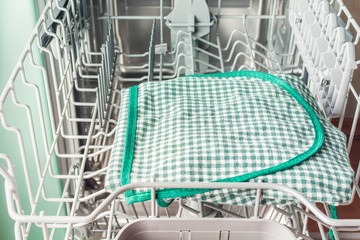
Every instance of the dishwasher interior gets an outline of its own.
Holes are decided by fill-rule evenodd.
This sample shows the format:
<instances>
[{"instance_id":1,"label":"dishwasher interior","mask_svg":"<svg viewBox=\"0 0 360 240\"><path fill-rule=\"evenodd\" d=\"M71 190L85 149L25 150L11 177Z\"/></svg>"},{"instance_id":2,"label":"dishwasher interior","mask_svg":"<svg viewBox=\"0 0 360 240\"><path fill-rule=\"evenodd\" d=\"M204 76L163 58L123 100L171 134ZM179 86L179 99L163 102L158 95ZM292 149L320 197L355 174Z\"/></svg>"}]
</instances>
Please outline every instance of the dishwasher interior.
<instances>
[{"instance_id":1,"label":"dishwasher interior","mask_svg":"<svg viewBox=\"0 0 360 240\"><path fill-rule=\"evenodd\" d=\"M249 70L296 75L306 83L327 116L338 120L338 127L342 128L347 119L352 119L351 128L348 134L348 149L349 153L356 134L356 129L360 108L358 89L359 82L354 72L359 62L355 49L359 44L360 28L342 0L304 0L300 1L274 0L270 1L256 0L185 0L120 0L95 1L91 0L55 0L46 2L38 22L12 74L0 96L0 111L1 127L6 133L3 138L19 150L1 153L0 174L6 179L5 190L9 215L15 222L14 232L18 239L29 238L36 232L42 233L44 239L84 239L117 238L119 231L137 219L168 218L178 220L191 218L195 225L201 225L201 219L209 226L217 226L210 218L219 220L241 218L246 229L250 217L277 221L288 228L278 230L286 236L288 230L299 239L327 239L329 228L333 239L342 239L342 231L359 232L360 220L337 222L331 220L331 207L324 203L320 208L324 210L327 217L312 203L301 200L299 204L243 206L220 205L178 199L167 208L160 208L152 201L127 205L120 195L125 189L111 193L104 191L104 181L107 170L115 134L121 100L120 95L122 89L147 81L162 81L188 75ZM360 194L358 183L360 170L356 170L350 205ZM173 239L205 239L180 231ZM316 222L318 236L314 237L308 227L309 218ZM215 239L234 239L228 230L226 234L220 229ZM320 27L306 27L311 18L306 19L310 12ZM270 223L254 221L255 226L272 228ZM258 190L265 186L260 185L253 188ZM159 239L160 235L154 235L153 239Z\"/></svg>"}]
</instances>

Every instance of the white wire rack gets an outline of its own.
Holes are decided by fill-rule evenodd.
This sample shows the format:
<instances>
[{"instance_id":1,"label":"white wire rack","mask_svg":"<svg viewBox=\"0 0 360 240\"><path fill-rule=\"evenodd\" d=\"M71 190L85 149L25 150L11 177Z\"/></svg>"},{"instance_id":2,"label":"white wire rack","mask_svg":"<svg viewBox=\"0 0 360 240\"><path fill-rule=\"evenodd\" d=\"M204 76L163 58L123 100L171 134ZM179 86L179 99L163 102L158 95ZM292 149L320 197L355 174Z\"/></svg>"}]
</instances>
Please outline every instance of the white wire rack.
<instances>
[{"instance_id":1,"label":"white wire rack","mask_svg":"<svg viewBox=\"0 0 360 240\"><path fill-rule=\"evenodd\" d=\"M293 74L308 80L308 85L317 80L309 76L311 72L298 44L299 39L290 26L287 1L234 1L208 1L210 16L208 23L193 23L192 28L205 27L211 29L208 36L199 36L181 26L179 30L170 32L170 28L179 27L167 16L174 7L173 1L159 1L153 4L143 6L145 13L134 14L132 10L142 4L135 1L53 1L46 5L14 70L0 96L0 112L2 141L10 141L17 150L0 153L0 173L5 179L5 191L9 215L15 222L16 239L29 238L34 231L42 230L44 239L65 238L114 238L120 229L137 218L164 217L176 218L189 217L244 218L255 217L275 220L285 225L300 239L313 239L307 224L310 218L316 221L321 239L326 239L327 228L332 229L335 238L339 239L344 231L360 232L360 215L353 219L332 220L328 205L324 205L325 213L297 192L284 186L261 183L210 183L204 184L142 183L125 186L110 194L104 191L103 184L112 145L120 102L120 92L122 88L145 81L160 81L188 74L248 70ZM156 206L154 197L150 202L128 205L120 198L122 192L139 187L147 187L152 189L154 196L157 188L254 188L257 193L256 206L250 207L217 205L206 203L193 204L182 200L175 201L169 208L160 209ZM349 116L352 120L348 144L349 153L354 140L360 109L360 97L356 88L358 79L352 79L352 72L344 105L349 102L354 107L342 108L338 126L341 130L345 121ZM360 28L342 1L309 1L312 5L327 3L344 22L344 31L353 36L349 41L355 46L359 46ZM297 198L302 204L281 206L260 206L262 189L275 189L289 193ZM349 204L360 194L359 184L360 167L358 167L352 189L353 197ZM138 36L140 43L134 48L132 36ZM228 4L234 4L235 14L229 10ZM357 57L354 61L358 66L360 61ZM339 52L338 59L343 58Z\"/></svg>"}]
</instances>

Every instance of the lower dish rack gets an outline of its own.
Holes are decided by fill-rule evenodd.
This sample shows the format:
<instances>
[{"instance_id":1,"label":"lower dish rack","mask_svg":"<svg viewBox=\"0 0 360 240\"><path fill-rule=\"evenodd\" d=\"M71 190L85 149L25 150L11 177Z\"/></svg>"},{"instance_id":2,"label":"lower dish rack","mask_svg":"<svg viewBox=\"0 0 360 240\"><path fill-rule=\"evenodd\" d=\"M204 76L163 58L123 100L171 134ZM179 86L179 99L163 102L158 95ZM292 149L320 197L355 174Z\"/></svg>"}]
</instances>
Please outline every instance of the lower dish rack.
<instances>
[{"instance_id":1,"label":"lower dish rack","mask_svg":"<svg viewBox=\"0 0 360 240\"><path fill-rule=\"evenodd\" d=\"M241 237L256 239L343 239L360 236L360 219L334 219L334 207L323 203L313 203L298 192L283 185L258 182L228 183L132 183L110 192L105 191L104 184L114 140L120 107L122 89L147 81L163 81L187 75L253 70L276 74L295 75L305 82L322 110L348 136L347 151L351 154L353 144L357 139L357 124L360 111L357 70L359 59L355 51L359 44L360 28L342 0L260 1L201 0L193 1L106 1L54 0L47 3L15 68L0 96L0 134L4 147L0 154L0 175L5 178L5 195L10 218L15 221L14 232L16 239L38 238L51 239L114 239L191 239L237 239ZM254 194L253 206L218 204L179 198L166 208L159 207L156 202L157 190L174 188L236 189L250 189ZM270 189L292 195L298 201L274 206L261 204L264 190ZM128 205L122 195L127 190L150 188L152 200ZM359 185L360 169L357 159L351 159L355 172L349 202L341 205L355 205L360 193Z\"/></svg>"}]
</instances>

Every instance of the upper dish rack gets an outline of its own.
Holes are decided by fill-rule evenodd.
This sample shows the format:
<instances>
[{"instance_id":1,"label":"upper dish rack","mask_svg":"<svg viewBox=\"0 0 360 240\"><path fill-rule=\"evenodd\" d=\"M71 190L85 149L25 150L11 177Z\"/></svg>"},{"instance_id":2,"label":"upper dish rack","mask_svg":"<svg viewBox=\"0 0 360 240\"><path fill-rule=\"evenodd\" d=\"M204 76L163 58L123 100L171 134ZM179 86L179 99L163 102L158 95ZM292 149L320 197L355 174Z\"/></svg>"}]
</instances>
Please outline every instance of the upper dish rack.
<instances>
[{"instance_id":1,"label":"upper dish rack","mask_svg":"<svg viewBox=\"0 0 360 240\"><path fill-rule=\"evenodd\" d=\"M327 21L335 15L344 19L344 25L330 26L345 34L345 45L358 46L360 29L342 1L309 1L308 10L304 1L290 1L289 7L285 1L222 1L208 0L207 5L210 13L203 22L196 22L199 9L179 20L174 11L174 2L163 0L155 4L151 1L106 1L54 0L46 5L12 74L0 96L0 109L1 131L7 144L15 146L19 151L4 150L0 157L6 164L0 166L0 173L6 180L5 188L9 214L16 221L15 232L18 238L31 236L32 232L43 231L44 238L71 237L86 237L99 232L109 238L130 221L141 216L156 215L174 216L178 213L172 209L159 210L149 205L128 206L120 200L111 201L124 189L110 195L104 191L103 184L116 126L122 88L144 81L160 81L188 74L249 70L277 73L295 74L307 80L310 87L329 116L340 116L340 129L347 115L344 111L348 93L355 99L352 128L349 134L349 152L353 141L360 109L359 95L351 82L354 67L360 63L351 51L353 47L323 48L322 42L330 39L329 46L339 46L339 41L327 34ZM304 222L307 216L318 217L319 225L334 228L334 232L350 228L355 229L360 225L357 221L339 223L323 215L305 200L304 207L273 208L275 212L291 219L293 211L300 213ZM263 216L264 208L257 206L252 209L210 206L225 216ZM319 23L321 31L310 36L306 24L313 26ZM308 230L302 225L293 224L292 229L306 236ZM267 185L253 185L239 184L235 187L251 187L259 191ZM332 54L336 61L326 66L327 56ZM323 8L328 4L331 17L326 17ZM314 14L314 22L306 21L305 15ZM198 28L210 29L199 35L194 34ZM319 45L316 51L305 44ZM354 183L353 196L360 191ZM349 59L344 66L340 63L343 58ZM357 170L355 182L359 181L359 169ZM333 74L325 68L337 69ZM135 12L141 5L144 12ZM179 203L184 210L188 207L184 204ZM192 213L203 215L201 210ZM162 187L153 183L153 188ZM314 214L307 212L308 206Z\"/></svg>"}]
</instances>

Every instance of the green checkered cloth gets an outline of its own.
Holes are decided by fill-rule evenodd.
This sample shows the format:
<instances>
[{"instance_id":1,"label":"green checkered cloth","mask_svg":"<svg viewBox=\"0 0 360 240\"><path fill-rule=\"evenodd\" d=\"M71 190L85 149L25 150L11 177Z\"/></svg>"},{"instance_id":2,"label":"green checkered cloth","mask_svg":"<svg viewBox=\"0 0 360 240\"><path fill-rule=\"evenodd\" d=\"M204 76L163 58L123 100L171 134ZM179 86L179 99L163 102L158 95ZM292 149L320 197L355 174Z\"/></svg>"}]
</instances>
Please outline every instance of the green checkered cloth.
<instances>
[{"instance_id":1,"label":"green checkered cloth","mask_svg":"<svg viewBox=\"0 0 360 240\"><path fill-rule=\"evenodd\" d=\"M349 201L351 197L351 184L354 173L350 166L346 148L346 137L326 119L307 88L298 78L288 75L271 75L258 72L242 71L238 72L183 77L161 82L146 82L121 92L121 104L116 134L106 178L105 189L110 192L125 184L139 182L210 182L219 181L232 182L245 181L256 182L260 181L285 185L298 191L312 201L335 205ZM244 189L226 189L206 191L179 189L162 189L156 194L159 199L185 197L208 202L238 205L252 205L255 200L256 190ZM293 196L275 190L264 190L262 197L262 204L283 204L296 202ZM125 193L125 198L128 203L150 200L149 189L136 189Z\"/></svg>"}]
</instances>

